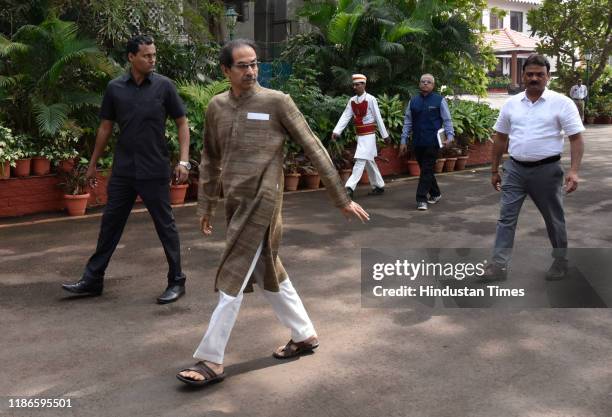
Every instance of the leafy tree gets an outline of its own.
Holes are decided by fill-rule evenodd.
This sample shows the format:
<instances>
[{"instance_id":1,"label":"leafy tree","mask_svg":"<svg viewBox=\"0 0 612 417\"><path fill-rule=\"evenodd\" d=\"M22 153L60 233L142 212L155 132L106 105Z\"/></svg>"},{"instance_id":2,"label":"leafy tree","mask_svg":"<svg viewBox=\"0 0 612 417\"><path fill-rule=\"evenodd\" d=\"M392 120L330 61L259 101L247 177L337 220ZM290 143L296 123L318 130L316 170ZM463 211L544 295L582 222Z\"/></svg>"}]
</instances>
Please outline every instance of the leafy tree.
<instances>
[{"instance_id":1,"label":"leafy tree","mask_svg":"<svg viewBox=\"0 0 612 417\"><path fill-rule=\"evenodd\" d=\"M588 82L590 87L600 78L606 68L612 49L612 0L545 0L540 8L531 10L528 14L528 21L534 34L542 39L538 47L538 51L557 58L557 71L564 89L568 90L575 80L578 63L584 58L583 54L588 50L592 53L592 69Z\"/></svg>"},{"instance_id":2,"label":"leafy tree","mask_svg":"<svg viewBox=\"0 0 612 417\"><path fill-rule=\"evenodd\" d=\"M222 78L218 66L214 63L218 50L216 39L209 29L210 23L218 21L223 12L223 7L213 0L150 0L146 1L136 0L98 0L94 2L86 0L53 0L61 15L76 22L81 33L96 40L99 47L121 64L126 64L125 43L136 34L147 34L153 37L158 51L158 60L157 71L173 79L189 79L198 78L204 81Z\"/></svg>"}]
</instances>

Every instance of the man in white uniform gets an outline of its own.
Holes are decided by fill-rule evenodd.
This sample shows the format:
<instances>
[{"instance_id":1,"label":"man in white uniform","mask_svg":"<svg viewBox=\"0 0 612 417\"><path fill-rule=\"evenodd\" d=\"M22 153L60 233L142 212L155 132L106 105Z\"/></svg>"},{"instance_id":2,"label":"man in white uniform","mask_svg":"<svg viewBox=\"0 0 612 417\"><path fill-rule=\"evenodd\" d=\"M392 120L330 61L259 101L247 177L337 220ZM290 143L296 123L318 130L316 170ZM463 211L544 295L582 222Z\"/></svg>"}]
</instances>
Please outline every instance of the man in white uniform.
<instances>
[{"instance_id":1,"label":"man in white uniform","mask_svg":"<svg viewBox=\"0 0 612 417\"><path fill-rule=\"evenodd\" d=\"M374 159L377 155L376 140L376 126L385 141L389 136L385 126L375 97L365 92L366 76L362 74L354 74L352 78L354 91L356 95L350 99L332 134L332 140L336 140L352 118L357 132L357 148L354 156L355 162L351 175L345 185L348 193L351 198L357 184L361 178L364 168L367 170L369 180L373 188L369 195L383 195L385 184Z\"/></svg>"}]
</instances>

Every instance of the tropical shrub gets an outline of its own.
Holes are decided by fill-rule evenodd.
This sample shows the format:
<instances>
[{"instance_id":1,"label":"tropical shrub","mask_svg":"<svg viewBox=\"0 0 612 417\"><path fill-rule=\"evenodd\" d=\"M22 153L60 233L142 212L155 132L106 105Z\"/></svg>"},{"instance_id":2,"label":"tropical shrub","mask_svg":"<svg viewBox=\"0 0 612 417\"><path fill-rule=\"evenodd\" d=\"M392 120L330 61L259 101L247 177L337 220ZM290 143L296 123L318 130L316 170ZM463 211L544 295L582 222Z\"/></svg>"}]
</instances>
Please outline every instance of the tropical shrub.
<instances>
[{"instance_id":1,"label":"tropical shrub","mask_svg":"<svg viewBox=\"0 0 612 417\"><path fill-rule=\"evenodd\" d=\"M490 139L493 132L493 127L497 118L499 111L490 107L488 104L464 100L450 100L449 105L457 142L461 146L465 146L475 143L482 143Z\"/></svg>"},{"instance_id":2,"label":"tropical shrub","mask_svg":"<svg viewBox=\"0 0 612 417\"><path fill-rule=\"evenodd\" d=\"M15 161L19 159L19 152L16 141L11 129L0 125L0 169L4 169L5 164L9 163L8 164L15 167Z\"/></svg>"},{"instance_id":3,"label":"tropical shrub","mask_svg":"<svg viewBox=\"0 0 612 417\"><path fill-rule=\"evenodd\" d=\"M72 22L63 21L51 16L39 25L25 25L18 29L10 40L0 34L0 108L17 132L22 132L34 137L46 136L50 137L59 133L70 120L72 123L97 121L97 110L101 101L101 93L108 80L119 73L120 69L113 65L97 48L94 41L78 37L77 26Z\"/></svg>"},{"instance_id":4,"label":"tropical shrub","mask_svg":"<svg viewBox=\"0 0 612 417\"><path fill-rule=\"evenodd\" d=\"M320 86L325 93L338 94L351 87L351 73L365 73L368 77L368 90L376 95L384 92L406 96L416 92L420 75L426 71L435 74L439 85L449 85L451 89L484 93L486 68L495 64L491 50L482 46L480 19L485 0L451 2L440 0L421 1L379 0L370 1L356 0L337 1L331 0L307 0L299 13L316 29L312 34L299 36L289 40L287 50L283 57L291 62L297 70L306 67L315 69L324 75L319 80Z\"/></svg>"},{"instance_id":5,"label":"tropical shrub","mask_svg":"<svg viewBox=\"0 0 612 417\"><path fill-rule=\"evenodd\" d=\"M510 83L511 83L511 79L507 76L499 76L497 77L492 77L488 78L488 88L507 88Z\"/></svg>"},{"instance_id":6,"label":"tropical shrub","mask_svg":"<svg viewBox=\"0 0 612 417\"><path fill-rule=\"evenodd\" d=\"M405 106L404 102L400 99L399 95L389 96L386 94L382 94L377 99L382 117L391 139L391 143L395 144L399 144L400 142L404 119Z\"/></svg>"}]
</instances>

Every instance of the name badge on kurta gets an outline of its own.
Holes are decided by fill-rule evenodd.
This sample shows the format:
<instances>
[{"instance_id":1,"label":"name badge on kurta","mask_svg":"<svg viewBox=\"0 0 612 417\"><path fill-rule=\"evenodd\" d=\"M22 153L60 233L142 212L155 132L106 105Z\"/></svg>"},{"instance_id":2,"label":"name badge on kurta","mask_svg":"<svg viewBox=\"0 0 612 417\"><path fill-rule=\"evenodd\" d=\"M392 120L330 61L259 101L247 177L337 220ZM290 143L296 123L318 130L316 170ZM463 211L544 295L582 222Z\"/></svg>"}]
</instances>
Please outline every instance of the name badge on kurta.
<instances>
[{"instance_id":1,"label":"name badge on kurta","mask_svg":"<svg viewBox=\"0 0 612 417\"><path fill-rule=\"evenodd\" d=\"M262 120L266 121L269 120L270 116L269 114L265 113L256 113L250 112L248 113L247 114L247 119L252 120Z\"/></svg>"}]
</instances>

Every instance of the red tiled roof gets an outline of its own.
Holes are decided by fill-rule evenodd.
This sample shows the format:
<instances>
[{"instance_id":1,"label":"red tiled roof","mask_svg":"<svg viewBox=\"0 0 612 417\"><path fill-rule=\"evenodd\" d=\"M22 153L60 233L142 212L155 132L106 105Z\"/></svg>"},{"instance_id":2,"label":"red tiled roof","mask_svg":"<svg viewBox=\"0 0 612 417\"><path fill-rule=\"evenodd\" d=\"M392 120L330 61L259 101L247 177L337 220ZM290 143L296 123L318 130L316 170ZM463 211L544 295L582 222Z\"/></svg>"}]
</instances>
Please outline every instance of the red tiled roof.
<instances>
[{"instance_id":1,"label":"red tiled roof","mask_svg":"<svg viewBox=\"0 0 612 417\"><path fill-rule=\"evenodd\" d=\"M535 51L539 39L535 37L530 37L523 33L512 30L507 28L490 31L484 34L485 43L491 44L495 52L514 51Z\"/></svg>"}]
</instances>

